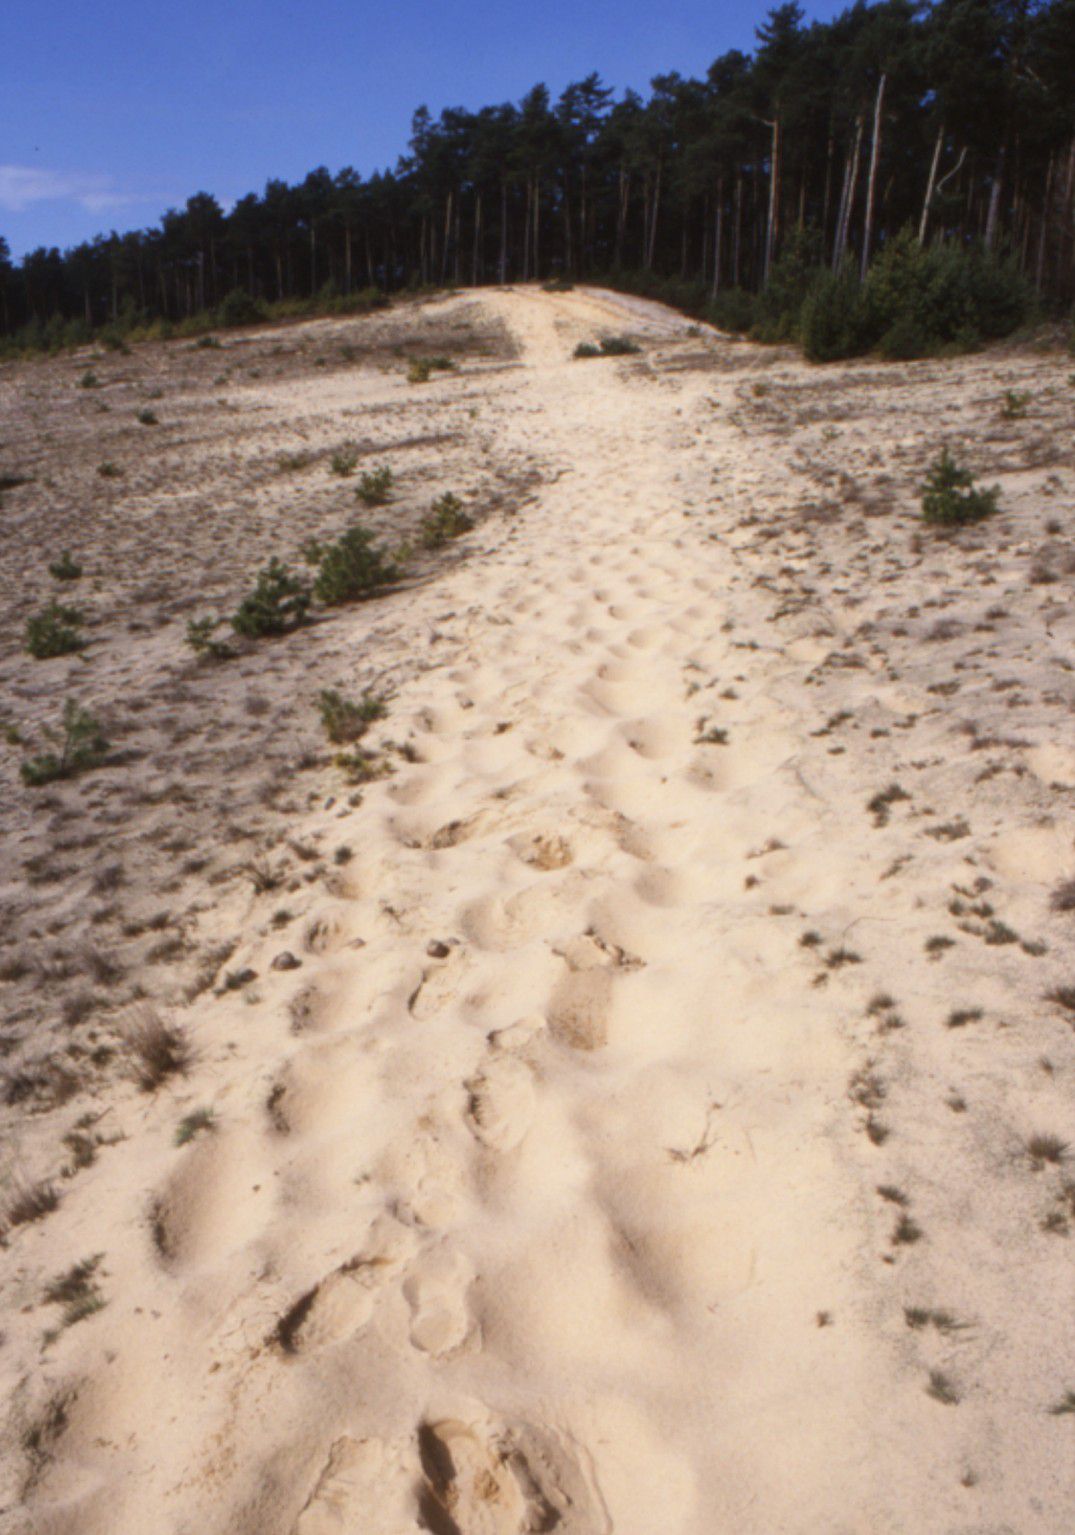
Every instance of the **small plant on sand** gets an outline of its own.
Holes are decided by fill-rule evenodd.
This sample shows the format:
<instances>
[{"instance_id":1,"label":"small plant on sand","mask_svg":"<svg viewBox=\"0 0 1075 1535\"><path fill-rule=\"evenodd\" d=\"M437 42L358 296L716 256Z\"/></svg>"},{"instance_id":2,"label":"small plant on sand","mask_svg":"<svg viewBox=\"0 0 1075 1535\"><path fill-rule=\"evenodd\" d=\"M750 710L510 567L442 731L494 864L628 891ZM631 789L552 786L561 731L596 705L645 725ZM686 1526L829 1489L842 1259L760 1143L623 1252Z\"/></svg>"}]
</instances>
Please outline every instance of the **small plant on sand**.
<instances>
[{"instance_id":1,"label":"small plant on sand","mask_svg":"<svg viewBox=\"0 0 1075 1535\"><path fill-rule=\"evenodd\" d=\"M71 699L64 704L59 752L47 752L24 760L20 769L23 780L29 787L39 787L57 780L68 778L99 765L104 759L108 745L98 721Z\"/></svg>"},{"instance_id":2,"label":"small plant on sand","mask_svg":"<svg viewBox=\"0 0 1075 1535\"><path fill-rule=\"evenodd\" d=\"M393 482L393 474L390 466L382 465L364 473L361 477L355 493L357 498L366 506L373 507L387 504L391 498L390 493Z\"/></svg>"},{"instance_id":3,"label":"small plant on sand","mask_svg":"<svg viewBox=\"0 0 1075 1535\"><path fill-rule=\"evenodd\" d=\"M336 746L356 742L366 733L372 723L385 717L387 709L384 699L369 692L364 693L360 701L349 700L334 689L324 689L319 694L318 707L323 727L330 742Z\"/></svg>"},{"instance_id":4,"label":"small plant on sand","mask_svg":"<svg viewBox=\"0 0 1075 1535\"><path fill-rule=\"evenodd\" d=\"M58 1207L60 1200L54 1184L45 1181L33 1185L23 1180L17 1180L13 1186L4 1203L0 1218L0 1231L5 1232L15 1226L34 1223L54 1211Z\"/></svg>"},{"instance_id":5,"label":"small plant on sand","mask_svg":"<svg viewBox=\"0 0 1075 1535\"><path fill-rule=\"evenodd\" d=\"M601 353L599 346L594 343L588 342L579 342L573 352L573 357L577 360L590 359L599 357Z\"/></svg>"},{"instance_id":6,"label":"small plant on sand","mask_svg":"<svg viewBox=\"0 0 1075 1535\"><path fill-rule=\"evenodd\" d=\"M1035 1134L1026 1141L1026 1152L1033 1170L1041 1171L1047 1163L1060 1166L1066 1159L1070 1148L1068 1144L1053 1134Z\"/></svg>"},{"instance_id":7,"label":"small plant on sand","mask_svg":"<svg viewBox=\"0 0 1075 1535\"><path fill-rule=\"evenodd\" d=\"M420 384L428 381L431 374L431 365L427 360L416 358L409 361L407 379L411 384Z\"/></svg>"},{"instance_id":8,"label":"small plant on sand","mask_svg":"<svg viewBox=\"0 0 1075 1535\"><path fill-rule=\"evenodd\" d=\"M78 386L84 389L91 389L99 387L99 380L93 371L87 369L81 376L78 381Z\"/></svg>"},{"instance_id":9,"label":"small plant on sand","mask_svg":"<svg viewBox=\"0 0 1075 1535\"><path fill-rule=\"evenodd\" d=\"M453 493L447 492L435 501L431 510L421 521L419 532L422 547L429 550L441 548L448 542L461 536L473 528L473 519L464 511L462 503Z\"/></svg>"},{"instance_id":10,"label":"small plant on sand","mask_svg":"<svg viewBox=\"0 0 1075 1535\"><path fill-rule=\"evenodd\" d=\"M294 452L280 454L277 459L277 466L281 473L290 473L297 472L309 466L312 460L310 453L304 450L299 450Z\"/></svg>"},{"instance_id":11,"label":"small plant on sand","mask_svg":"<svg viewBox=\"0 0 1075 1535\"><path fill-rule=\"evenodd\" d=\"M386 776L391 773L392 767L387 758L380 753L368 752L357 747L352 751L338 753L334 759L336 766L342 770L350 783L356 785L364 784Z\"/></svg>"},{"instance_id":12,"label":"small plant on sand","mask_svg":"<svg viewBox=\"0 0 1075 1535\"><path fill-rule=\"evenodd\" d=\"M147 407L138 411L136 417L137 421L144 426L154 426L159 424L159 419L153 410Z\"/></svg>"},{"instance_id":13,"label":"small plant on sand","mask_svg":"<svg viewBox=\"0 0 1075 1535\"><path fill-rule=\"evenodd\" d=\"M112 461L105 461L98 465L97 472L100 477L110 479L122 477L123 470Z\"/></svg>"},{"instance_id":14,"label":"small plant on sand","mask_svg":"<svg viewBox=\"0 0 1075 1535\"><path fill-rule=\"evenodd\" d=\"M221 345L220 340L214 335L208 334L197 338L194 344L195 349L220 349Z\"/></svg>"},{"instance_id":15,"label":"small plant on sand","mask_svg":"<svg viewBox=\"0 0 1075 1535\"><path fill-rule=\"evenodd\" d=\"M165 1023L156 1013L149 1012L127 1031L126 1037L133 1073L143 1091L152 1092L171 1076L185 1074L192 1063L193 1055L186 1035L182 1028Z\"/></svg>"},{"instance_id":16,"label":"small plant on sand","mask_svg":"<svg viewBox=\"0 0 1075 1535\"><path fill-rule=\"evenodd\" d=\"M347 477L353 474L357 466L359 455L358 450L353 444L348 444L333 453L330 463L330 470L332 474L341 477Z\"/></svg>"},{"instance_id":17,"label":"small plant on sand","mask_svg":"<svg viewBox=\"0 0 1075 1535\"><path fill-rule=\"evenodd\" d=\"M192 619L188 621L185 640L199 661L222 661L233 656L234 652L226 642L214 637L214 632L224 620L217 618L207 617L200 619Z\"/></svg>"},{"instance_id":18,"label":"small plant on sand","mask_svg":"<svg viewBox=\"0 0 1075 1535\"><path fill-rule=\"evenodd\" d=\"M61 1327L71 1326L102 1309L106 1303L95 1282L95 1274L104 1254L97 1254L75 1264L47 1287L44 1298L46 1303L64 1305Z\"/></svg>"},{"instance_id":19,"label":"small plant on sand","mask_svg":"<svg viewBox=\"0 0 1075 1535\"><path fill-rule=\"evenodd\" d=\"M55 579L61 581L71 581L79 579L83 573L82 566L74 560L68 550L64 550L59 559L51 562L48 568L51 576Z\"/></svg>"},{"instance_id":20,"label":"small plant on sand","mask_svg":"<svg viewBox=\"0 0 1075 1535\"><path fill-rule=\"evenodd\" d=\"M1005 391L1001 407L1001 415L1006 419L1023 419L1026 415L1027 407L1032 397L1029 392L1015 391L1010 389Z\"/></svg>"},{"instance_id":21,"label":"small plant on sand","mask_svg":"<svg viewBox=\"0 0 1075 1535\"><path fill-rule=\"evenodd\" d=\"M244 598L231 620L235 632L247 638L269 637L281 635L299 626L305 621L310 602L310 588L305 582L293 576L285 565L275 558L259 574L254 591Z\"/></svg>"},{"instance_id":22,"label":"small plant on sand","mask_svg":"<svg viewBox=\"0 0 1075 1535\"><path fill-rule=\"evenodd\" d=\"M80 651L87 643L81 632L83 616L79 610L51 601L42 611L27 620L25 635L25 648L34 659L48 659Z\"/></svg>"},{"instance_id":23,"label":"small plant on sand","mask_svg":"<svg viewBox=\"0 0 1075 1535\"><path fill-rule=\"evenodd\" d=\"M1067 1390L1064 1394L1049 1410L1050 1415L1057 1416L1075 1414L1075 1390Z\"/></svg>"},{"instance_id":24,"label":"small plant on sand","mask_svg":"<svg viewBox=\"0 0 1075 1535\"><path fill-rule=\"evenodd\" d=\"M191 1142L201 1133L213 1131L216 1125L215 1113L212 1108L203 1107L190 1112L180 1121L174 1137L175 1145L181 1147Z\"/></svg>"},{"instance_id":25,"label":"small plant on sand","mask_svg":"<svg viewBox=\"0 0 1075 1535\"><path fill-rule=\"evenodd\" d=\"M576 359L588 359L606 356L611 357L640 354L641 348L628 337L621 335L611 335L601 339L599 343L581 342L577 345L573 354Z\"/></svg>"},{"instance_id":26,"label":"small plant on sand","mask_svg":"<svg viewBox=\"0 0 1075 1535\"><path fill-rule=\"evenodd\" d=\"M997 509L998 488L986 489L976 487L970 471L956 463L946 448L928 471L921 498L923 520L929 523L946 526L955 526L981 521L995 513Z\"/></svg>"},{"instance_id":27,"label":"small plant on sand","mask_svg":"<svg viewBox=\"0 0 1075 1535\"><path fill-rule=\"evenodd\" d=\"M369 598L398 578L398 568L387 556L384 550L374 542L373 535L368 529L358 526L348 529L337 541L320 549L318 573L314 583L314 596L328 607Z\"/></svg>"},{"instance_id":28,"label":"small plant on sand","mask_svg":"<svg viewBox=\"0 0 1075 1535\"><path fill-rule=\"evenodd\" d=\"M553 294L571 292L574 288L573 282L569 279L565 277L557 277L546 282L543 286L544 292Z\"/></svg>"}]
</instances>

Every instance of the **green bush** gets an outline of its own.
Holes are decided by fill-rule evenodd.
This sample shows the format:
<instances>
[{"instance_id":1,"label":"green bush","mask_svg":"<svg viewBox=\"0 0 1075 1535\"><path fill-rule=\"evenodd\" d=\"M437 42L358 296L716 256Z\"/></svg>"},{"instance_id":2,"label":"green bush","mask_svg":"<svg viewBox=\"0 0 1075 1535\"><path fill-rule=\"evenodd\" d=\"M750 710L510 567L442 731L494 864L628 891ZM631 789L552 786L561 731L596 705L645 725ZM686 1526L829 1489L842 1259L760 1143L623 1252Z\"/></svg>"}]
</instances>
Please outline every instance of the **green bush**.
<instances>
[{"instance_id":1,"label":"green bush","mask_svg":"<svg viewBox=\"0 0 1075 1535\"><path fill-rule=\"evenodd\" d=\"M605 356L618 356L635 355L641 352L641 347L628 337L623 335L612 335L602 339L600 343L600 353Z\"/></svg>"},{"instance_id":2,"label":"green bush","mask_svg":"<svg viewBox=\"0 0 1075 1535\"><path fill-rule=\"evenodd\" d=\"M601 353L599 346L597 344L588 342L579 342L574 350L573 355L574 359L588 359L600 357Z\"/></svg>"},{"instance_id":3,"label":"green bush","mask_svg":"<svg viewBox=\"0 0 1075 1535\"><path fill-rule=\"evenodd\" d=\"M863 349L860 292L857 280L849 271L838 275L826 272L816 277L802 305L799 322L800 340L807 359L816 362L827 362L855 355Z\"/></svg>"},{"instance_id":4,"label":"green bush","mask_svg":"<svg viewBox=\"0 0 1075 1535\"><path fill-rule=\"evenodd\" d=\"M773 262L766 285L755 301L755 314L750 333L753 339L768 343L790 341L798 337L803 306L814 285L825 270L821 264L821 242L818 233L810 230L795 230L788 238L778 258Z\"/></svg>"},{"instance_id":5,"label":"green bush","mask_svg":"<svg viewBox=\"0 0 1075 1535\"><path fill-rule=\"evenodd\" d=\"M93 370L86 370L81 376L78 381L79 388L87 389L91 389L99 387L99 381Z\"/></svg>"},{"instance_id":6,"label":"green bush","mask_svg":"<svg viewBox=\"0 0 1075 1535\"><path fill-rule=\"evenodd\" d=\"M35 787L72 776L100 764L108 750L108 743L97 720L73 701L68 699L64 706L59 752L47 752L25 760L20 767L21 776L28 786Z\"/></svg>"},{"instance_id":7,"label":"green bush","mask_svg":"<svg viewBox=\"0 0 1075 1535\"><path fill-rule=\"evenodd\" d=\"M928 471L921 498L923 520L929 523L949 526L966 524L983 520L996 512L999 488L985 489L976 487L970 471L954 462L946 447Z\"/></svg>"},{"instance_id":8,"label":"green bush","mask_svg":"<svg viewBox=\"0 0 1075 1535\"><path fill-rule=\"evenodd\" d=\"M27 620L25 636L25 648L35 659L48 659L76 652L85 647L86 640L79 630L85 619L79 610L51 601L42 611Z\"/></svg>"},{"instance_id":9,"label":"green bush","mask_svg":"<svg viewBox=\"0 0 1075 1535\"><path fill-rule=\"evenodd\" d=\"M355 495L364 505L372 507L386 504L391 500L390 492L393 481L393 474L390 466L382 465L362 474Z\"/></svg>"},{"instance_id":10,"label":"green bush","mask_svg":"<svg viewBox=\"0 0 1075 1535\"><path fill-rule=\"evenodd\" d=\"M720 329L741 334L750 330L755 321L757 302L754 295L737 286L720 291L704 304L703 315L706 320Z\"/></svg>"},{"instance_id":11,"label":"green bush","mask_svg":"<svg viewBox=\"0 0 1075 1535\"><path fill-rule=\"evenodd\" d=\"M915 233L908 228L887 243L873 262L862 289L864 327L869 347L884 343L885 354L902 357L923 355L942 346L971 347L981 339L1006 336L1031 317L1034 309L1033 293L1012 262L982 250L965 250L953 245L920 248ZM918 350L909 350L917 340Z\"/></svg>"},{"instance_id":12,"label":"green bush","mask_svg":"<svg viewBox=\"0 0 1075 1535\"><path fill-rule=\"evenodd\" d=\"M192 619L188 621L185 639L199 661L205 660L220 661L230 658L234 653L227 643L213 637L222 620L218 618L207 617L200 619Z\"/></svg>"},{"instance_id":13,"label":"green bush","mask_svg":"<svg viewBox=\"0 0 1075 1535\"><path fill-rule=\"evenodd\" d=\"M311 597L309 585L293 576L285 565L275 558L259 574L254 591L243 600L231 621L233 629L239 634L249 638L278 636L301 625L305 620Z\"/></svg>"},{"instance_id":14,"label":"green bush","mask_svg":"<svg viewBox=\"0 0 1075 1535\"><path fill-rule=\"evenodd\" d=\"M136 418L139 423L145 426L154 426L160 423L154 411L148 408L144 408L137 412Z\"/></svg>"},{"instance_id":15,"label":"green bush","mask_svg":"<svg viewBox=\"0 0 1075 1535\"><path fill-rule=\"evenodd\" d=\"M74 560L68 550L64 550L59 559L52 562L48 567L50 575L55 579L61 581L71 581L79 579L83 573L82 566Z\"/></svg>"},{"instance_id":16,"label":"green bush","mask_svg":"<svg viewBox=\"0 0 1075 1535\"><path fill-rule=\"evenodd\" d=\"M367 599L398 578L398 567L387 558L385 551L374 543L373 534L360 525L346 531L336 542L321 548L318 573L314 583L314 596L327 607Z\"/></svg>"},{"instance_id":17,"label":"green bush","mask_svg":"<svg viewBox=\"0 0 1075 1535\"><path fill-rule=\"evenodd\" d=\"M423 518L419 528L419 537L423 548L433 550L443 547L448 542L461 536L473 528L473 519L464 511L462 503L453 493L447 492L434 502L430 513Z\"/></svg>"},{"instance_id":18,"label":"green bush","mask_svg":"<svg viewBox=\"0 0 1075 1535\"><path fill-rule=\"evenodd\" d=\"M352 743L362 737L373 722L385 717L387 709L384 699L366 691L358 702L346 698L334 689L324 689L319 694L318 707L322 723L329 741L337 746Z\"/></svg>"},{"instance_id":19,"label":"green bush","mask_svg":"<svg viewBox=\"0 0 1075 1535\"><path fill-rule=\"evenodd\" d=\"M330 463L330 472L340 477L347 477L353 474L358 462L359 454L357 448L349 444L333 453Z\"/></svg>"},{"instance_id":20,"label":"green bush","mask_svg":"<svg viewBox=\"0 0 1075 1535\"><path fill-rule=\"evenodd\" d=\"M226 295L218 307L216 313L219 323L224 327L233 328L260 323L266 319L265 311L260 304L241 288L235 288Z\"/></svg>"}]
</instances>

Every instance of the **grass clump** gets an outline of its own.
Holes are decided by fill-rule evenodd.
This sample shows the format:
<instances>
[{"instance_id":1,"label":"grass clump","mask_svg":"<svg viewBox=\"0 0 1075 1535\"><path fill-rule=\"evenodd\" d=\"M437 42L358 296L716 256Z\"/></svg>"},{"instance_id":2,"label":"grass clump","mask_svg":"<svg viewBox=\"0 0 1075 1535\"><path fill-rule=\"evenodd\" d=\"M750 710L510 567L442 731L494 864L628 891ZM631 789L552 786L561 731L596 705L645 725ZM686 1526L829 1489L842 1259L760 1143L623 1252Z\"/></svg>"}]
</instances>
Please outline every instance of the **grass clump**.
<instances>
[{"instance_id":1,"label":"grass clump","mask_svg":"<svg viewBox=\"0 0 1075 1535\"><path fill-rule=\"evenodd\" d=\"M273 558L259 574L254 591L244 598L231 620L234 631L247 638L273 637L281 635L305 622L311 598L310 588L305 582L297 578L277 559Z\"/></svg>"},{"instance_id":2,"label":"grass clump","mask_svg":"<svg viewBox=\"0 0 1075 1535\"><path fill-rule=\"evenodd\" d=\"M214 1131L216 1123L215 1113L212 1108L203 1107L188 1113L180 1122L176 1130L174 1142L177 1147L185 1146L196 1138L200 1133Z\"/></svg>"},{"instance_id":3,"label":"grass clump","mask_svg":"<svg viewBox=\"0 0 1075 1535\"><path fill-rule=\"evenodd\" d=\"M29 787L39 787L57 780L68 778L99 765L103 760L109 745L96 718L70 699L64 705L59 751L42 753L23 762L20 769L23 780Z\"/></svg>"},{"instance_id":4,"label":"grass clump","mask_svg":"<svg viewBox=\"0 0 1075 1535\"><path fill-rule=\"evenodd\" d=\"M621 335L613 335L601 339L599 343L581 342L576 346L573 355L575 359L587 359L605 356L621 356L638 354L642 349L628 337Z\"/></svg>"},{"instance_id":5,"label":"grass clump","mask_svg":"<svg viewBox=\"0 0 1075 1535\"><path fill-rule=\"evenodd\" d=\"M64 550L59 558L49 564L49 574L55 579L61 581L73 581L82 577L83 567L71 557L70 551Z\"/></svg>"},{"instance_id":6,"label":"grass clump","mask_svg":"<svg viewBox=\"0 0 1075 1535\"><path fill-rule=\"evenodd\" d=\"M350 529L334 542L318 550L319 562L313 590L318 600L328 606L335 606L372 597L380 590L398 579L398 567L374 541L373 534L365 527L357 526Z\"/></svg>"},{"instance_id":7,"label":"grass clump","mask_svg":"<svg viewBox=\"0 0 1075 1535\"><path fill-rule=\"evenodd\" d=\"M76 652L84 648L86 641L80 630L84 620L82 612L51 600L42 611L27 620L25 635L25 648L34 659L48 659Z\"/></svg>"},{"instance_id":8,"label":"grass clump","mask_svg":"<svg viewBox=\"0 0 1075 1535\"><path fill-rule=\"evenodd\" d=\"M123 473L122 469L112 461L105 461L98 465L97 472L100 477L108 479L121 478Z\"/></svg>"},{"instance_id":9,"label":"grass clump","mask_svg":"<svg viewBox=\"0 0 1075 1535\"><path fill-rule=\"evenodd\" d=\"M159 419L152 409L147 407L138 411L136 417L137 422L145 426L155 426L159 424Z\"/></svg>"},{"instance_id":10,"label":"grass clump","mask_svg":"<svg viewBox=\"0 0 1075 1535\"><path fill-rule=\"evenodd\" d=\"M358 450L353 444L347 444L334 452L330 461L330 472L339 477L348 477L353 474L357 466L359 455Z\"/></svg>"},{"instance_id":11,"label":"grass clump","mask_svg":"<svg viewBox=\"0 0 1075 1535\"><path fill-rule=\"evenodd\" d=\"M956 526L982 521L997 511L998 486L988 489L976 487L971 472L959 465L945 448L940 457L931 465L922 489L921 503L923 520L928 523L946 526Z\"/></svg>"},{"instance_id":12,"label":"grass clump","mask_svg":"<svg viewBox=\"0 0 1075 1535\"><path fill-rule=\"evenodd\" d=\"M390 493L393 482L393 474L390 466L382 465L364 473L360 478L355 495L365 506L372 507L387 504L391 498Z\"/></svg>"},{"instance_id":13,"label":"grass clump","mask_svg":"<svg viewBox=\"0 0 1075 1535\"><path fill-rule=\"evenodd\" d=\"M233 656L234 652L227 643L214 637L214 632L223 620L216 618L206 617L201 619L192 619L188 621L185 640L199 661L222 661Z\"/></svg>"},{"instance_id":14,"label":"grass clump","mask_svg":"<svg viewBox=\"0 0 1075 1535\"><path fill-rule=\"evenodd\" d=\"M343 745L354 742L361 738L375 721L385 717L387 709L384 699L366 691L358 702L348 699L334 689L323 689L318 696L318 707L323 727L330 742L335 745Z\"/></svg>"},{"instance_id":15,"label":"grass clump","mask_svg":"<svg viewBox=\"0 0 1075 1535\"><path fill-rule=\"evenodd\" d=\"M95 1282L95 1275L104 1254L97 1254L75 1264L47 1287L44 1297L46 1303L64 1305L61 1325L65 1328L71 1326L104 1308L106 1302ZM51 1341L54 1333L45 1341Z\"/></svg>"},{"instance_id":16,"label":"grass clump","mask_svg":"<svg viewBox=\"0 0 1075 1535\"><path fill-rule=\"evenodd\" d=\"M92 370L87 369L81 376L78 381L78 387L85 389L91 389L99 387L99 380Z\"/></svg>"},{"instance_id":17,"label":"grass clump","mask_svg":"<svg viewBox=\"0 0 1075 1535\"><path fill-rule=\"evenodd\" d=\"M1032 397L1030 393L1025 391L1016 391L1008 389L1004 394L1001 407L1001 416L1006 419L1024 419L1027 413L1027 407Z\"/></svg>"},{"instance_id":18,"label":"grass clump","mask_svg":"<svg viewBox=\"0 0 1075 1535\"><path fill-rule=\"evenodd\" d=\"M428 550L439 549L451 540L458 538L473 528L473 519L466 513L460 500L452 492L447 492L435 501L431 510L422 520L419 530L421 546Z\"/></svg>"},{"instance_id":19,"label":"grass clump","mask_svg":"<svg viewBox=\"0 0 1075 1535\"><path fill-rule=\"evenodd\" d=\"M192 1063L193 1053L183 1028L165 1023L156 1013L150 1013L129 1029L126 1037L135 1078L143 1091L152 1092L171 1076L185 1074Z\"/></svg>"}]
</instances>

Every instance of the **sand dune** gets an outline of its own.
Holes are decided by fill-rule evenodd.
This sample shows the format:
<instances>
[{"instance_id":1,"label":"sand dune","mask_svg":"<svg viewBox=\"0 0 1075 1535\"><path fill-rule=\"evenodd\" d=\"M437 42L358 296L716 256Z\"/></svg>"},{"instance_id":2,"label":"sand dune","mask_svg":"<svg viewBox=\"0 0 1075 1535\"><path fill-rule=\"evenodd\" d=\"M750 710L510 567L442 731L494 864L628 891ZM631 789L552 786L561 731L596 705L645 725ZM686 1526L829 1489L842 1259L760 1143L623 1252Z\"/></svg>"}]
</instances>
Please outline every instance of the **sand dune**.
<instances>
[{"instance_id":1,"label":"sand dune","mask_svg":"<svg viewBox=\"0 0 1075 1535\"><path fill-rule=\"evenodd\" d=\"M512 337L514 366L463 369L424 411L477 412L491 454L542 473L530 505L481 524L452 568L339 623L335 666L364 681L370 661L399 679L380 738L407 747L391 775L348 800L327 766L288 817L293 842L354 855L286 894L204 894L200 937L234 941L230 964L256 973L244 989L208 992L175 1013L197 1047L191 1070L150 1095L115 1077L93 1089L116 1139L64 1185L58 1210L7 1235L2 1371L6 1395L2 1528L44 1535L405 1535L512 1535L554 1529L575 1535L890 1535L1067 1531L1075 1492L1074 1416L1057 1410L1075 1389L1072 1011L1072 914L1049 896L1074 870L1072 395L1063 360L1018 351L891 369L862 364L825 371L694 328L669 312L591 289L557 296L524 289L443 301ZM1002 485L1002 516L954 539L921 531L914 486L944 440ZM10 1174L48 1177L50 1153L85 1101L13 1121ZM42 1294L55 1276L95 1254L103 1308L64 1328ZM572 362L576 341L627 329L642 345L639 358ZM1037 416L998 424L1000 394L1031 379ZM203 1107L213 1123L177 1148L176 1124Z\"/></svg>"}]
</instances>

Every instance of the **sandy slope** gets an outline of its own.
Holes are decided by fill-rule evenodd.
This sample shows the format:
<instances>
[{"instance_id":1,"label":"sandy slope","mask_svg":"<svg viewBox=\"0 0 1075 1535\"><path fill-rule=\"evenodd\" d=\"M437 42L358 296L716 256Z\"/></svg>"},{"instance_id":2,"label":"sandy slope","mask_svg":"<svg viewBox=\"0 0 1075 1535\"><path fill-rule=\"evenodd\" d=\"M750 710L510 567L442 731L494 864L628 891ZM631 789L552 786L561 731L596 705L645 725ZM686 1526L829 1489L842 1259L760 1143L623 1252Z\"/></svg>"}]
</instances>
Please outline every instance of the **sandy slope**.
<instances>
[{"instance_id":1,"label":"sandy slope","mask_svg":"<svg viewBox=\"0 0 1075 1535\"><path fill-rule=\"evenodd\" d=\"M11 1234L4 1383L12 1391L4 1528L77 1534L508 1535L553 1528L579 1535L898 1535L1067 1531L1075 1492L1075 1417L1050 1411L1075 1385L1071 1217L1064 1164L1027 1153L1034 1133L1075 1141L1071 1015L1044 994L1070 981L1071 914L1050 910L1049 892L1075 871L1069 542L1072 534L1070 416L1062 364L1029 356L814 374L794 359L691 334L675 316L600 294L482 296L517 336L523 367L487 387L482 420L506 454L547 465L546 486L525 514L484 531L474 558L413 594L389 645L434 659L400 687L384 732L413 758L351 808L332 798L296 825L296 837L348 842L354 860L290 902L291 926L272 928L273 895L252 904L234 960L258 972L255 988L198 1001L186 1017L200 1055L190 1076L153 1098L117 1090L114 1113L126 1137L77 1178L54 1216ZM1005 518L959 542L919 539L912 488L958 401L985 420L1008 378L1048 385L1061 446L1050 456L1004 438ZM41 1347L43 1281L99 1251L108 1306ZM626 326L644 342L642 361L571 363L577 339ZM176 1150L177 1119L205 1104L217 1127ZM301 953L301 969L270 971L280 949ZM1048 557L1056 579L1026 579Z\"/></svg>"}]
</instances>

